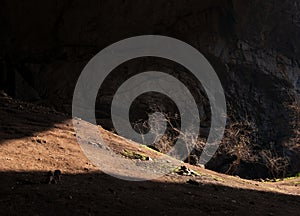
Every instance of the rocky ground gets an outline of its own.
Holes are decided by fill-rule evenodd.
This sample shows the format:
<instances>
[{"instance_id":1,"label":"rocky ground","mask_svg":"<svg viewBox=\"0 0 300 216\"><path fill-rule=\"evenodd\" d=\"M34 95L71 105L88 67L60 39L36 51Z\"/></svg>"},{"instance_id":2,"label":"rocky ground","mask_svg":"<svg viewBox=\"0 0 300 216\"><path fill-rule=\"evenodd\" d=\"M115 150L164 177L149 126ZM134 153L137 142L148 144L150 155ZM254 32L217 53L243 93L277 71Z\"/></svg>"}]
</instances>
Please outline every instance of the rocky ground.
<instances>
[{"instance_id":1,"label":"rocky ground","mask_svg":"<svg viewBox=\"0 0 300 216\"><path fill-rule=\"evenodd\" d=\"M14 100L2 94L0 98L0 186L0 215L7 215L243 215L300 215L300 178L294 178L276 182L252 181L217 173L200 167L192 166L172 159L168 162L176 166L185 166L187 170L195 172L190 173L183 171L170 169L168 173L157 179L137 182L120 180L104 173L90 162L83 153L77 141L70 117L59 113L54 110L36 105ZM160 158L161 154L99 128L105 140L113 151L132 161ZM47 184L47 173L58 169L62 172L60 181L56 184ZM116 167L112 161L111 172L115 171ZM136 171L128 169L128 173Z\"/></svg>"}]
</instances>

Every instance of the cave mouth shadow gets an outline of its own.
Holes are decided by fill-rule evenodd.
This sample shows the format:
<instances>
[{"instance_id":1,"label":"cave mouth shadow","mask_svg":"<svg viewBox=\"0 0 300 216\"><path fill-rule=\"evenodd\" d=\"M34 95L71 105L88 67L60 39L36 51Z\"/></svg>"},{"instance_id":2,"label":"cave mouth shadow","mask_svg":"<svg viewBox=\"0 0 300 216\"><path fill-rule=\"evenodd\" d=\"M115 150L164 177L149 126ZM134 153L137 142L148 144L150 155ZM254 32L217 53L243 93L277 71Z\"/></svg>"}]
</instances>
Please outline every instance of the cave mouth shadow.
<instances>
[{"instance_id":1,"label":"cave mouth shadow","mask_svg":"<svg viewBox=\"0 0 300 216\"><path fill-rule=\"evenodd\" d=\"M108 215L184 215L189 211L189 215L234 215L245 213L248 215L288 215L300 210L299 208L300 196L289 195L270 192L259 191L223 186L215 184L202 184L196 185L153 181L133 182L121 180L112 177L102 173L70 174L63 174L61 180L61 184L40 184L46 173L42 172L1 172L0 185L1 189L0 198L0 215L15 215L19 214L26 215L97 215L101 214Z\"/></svg>"}]
</instances>

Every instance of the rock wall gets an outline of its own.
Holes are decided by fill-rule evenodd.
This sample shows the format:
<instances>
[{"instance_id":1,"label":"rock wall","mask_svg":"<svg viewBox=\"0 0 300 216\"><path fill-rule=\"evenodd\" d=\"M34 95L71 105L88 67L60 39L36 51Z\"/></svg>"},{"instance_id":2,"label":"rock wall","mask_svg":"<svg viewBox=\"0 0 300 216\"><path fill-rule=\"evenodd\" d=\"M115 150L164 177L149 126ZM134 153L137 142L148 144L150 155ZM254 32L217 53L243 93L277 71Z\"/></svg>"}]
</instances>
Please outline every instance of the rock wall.
<instances>
[{"instance_id":1,"label":"rock wall","mask_svg":"<svg viewBox=\"0 0 300 216\"><path fill-rule=\"evenodd\" d=\"M54 1L28 1L4 0L0 9L0 26L2 33L0 37L0 86L11 95L21 99L48 104L66 112L70 112L73 90L79 75L85 65L93 55L112 43L128 37L147 34L156 34L170 36L187 42L202 52L214 67L220 78L225 91L228 108L228 126L222 147L216 157L207 166L212 169L251 178L256 178L300 172L298 138L299 128L300 60L300 1L289 1L274 0L267 1L217 0L207 1L189 0L181 1L167 0L147 1L111 0L100 0L80 1L76 0ZM113 71L112 76L102 87L97 104L97 116L102 124L110 129L110 105L113 94L123 80L145 69L158 69L177 76L183 83L189 83L198 103L203 127L209 127L209 105L200 84L194 81L192 76L178 65L156 59L145 58L123 64ZM147 107L146 99L141 99L133 112L137 119L144 116L140 109ZM154 96L149 97L158 103Z\"/></svg>"}]
</instances>

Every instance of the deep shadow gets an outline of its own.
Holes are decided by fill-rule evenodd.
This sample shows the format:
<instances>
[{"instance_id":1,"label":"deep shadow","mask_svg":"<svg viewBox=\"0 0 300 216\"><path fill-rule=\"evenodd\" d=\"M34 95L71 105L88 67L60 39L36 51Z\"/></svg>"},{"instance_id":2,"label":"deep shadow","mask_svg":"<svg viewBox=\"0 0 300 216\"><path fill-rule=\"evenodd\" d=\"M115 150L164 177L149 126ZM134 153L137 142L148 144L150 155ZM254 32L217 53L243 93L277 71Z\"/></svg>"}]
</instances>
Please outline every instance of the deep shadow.
<instances>
[{"instance_id":1,"label":"deep shadow","mask_svg":"<svg viewBox=\"0 0 300 216\"><path fill-rule=\"evenodd\" d=\"M0 214L3 215L243 215L299 215L300 207L299 205L300 197L275 193L254 191L228 187L211 184L205 184L197 186L188 184L180 184L148 181L142 182L132 182L120 180L101 173L92 173L72 175L63 175L60 184L40 184L46 174L41 172L1 172L0 184L1 188L0 199Z\"/></svg>"}]
</instances>

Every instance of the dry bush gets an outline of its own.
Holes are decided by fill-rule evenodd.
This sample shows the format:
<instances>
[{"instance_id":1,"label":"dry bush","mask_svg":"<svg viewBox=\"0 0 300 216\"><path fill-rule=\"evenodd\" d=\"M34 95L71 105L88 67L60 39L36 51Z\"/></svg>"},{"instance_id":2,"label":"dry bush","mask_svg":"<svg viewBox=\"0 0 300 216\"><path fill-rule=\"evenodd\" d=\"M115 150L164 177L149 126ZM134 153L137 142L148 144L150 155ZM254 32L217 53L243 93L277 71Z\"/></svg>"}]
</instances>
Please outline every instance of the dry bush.
<instances>
[{"instance_id":1,"label":"dry bush","mask_svg":"<svg viewBox=\"0 0 300 216\"><path fill-rule=\"evenodd\" d=\"M232 156L236 158L229 167L226 173L229 174L236 174L237 169L240 164L241 160L254 162L258 160L257 156L254 151L254 150L257 145L256 141L257 139L257 130L255 126L249 121L242 122L236 122L229 124L225 130L224 138L218 152L220 154L224 154Z\"/></svg>"},{"instance_id":2,"label":"dry bush","mask_svg":"<svg viewBox=\"0 0 300 216\"><path fill-rule=\"evenodd\" d=\"M271 150L262 150L260 153L260 155L265 165L267 166L272 178L282 178L286 177L286 171L289 164L289 162L287 158L285 157L278 156L276 152L272 152Z\"/></svg>"},{"instance_id":3,"label":"dry bush","mask_svg":"<svg viewBox=\"0 0 300 216\"><path fill-rule=\"evenodd\" d=\"M226 130L224 138L220 149L219 150L221 154L234 155L236 159L231 164L226 172L228 174L235 174L242 160L247 162L260 164L267 167L269 171L269 175L274 178L285 177L289 165L289 161L287 157L283 154L281 155L277 152L273 142L271 142L267 145L263 146L260 142L258 137L257 128L254 124L249 121L245 121L243 122L239 122L231 123Z\"/></svg>"},{"instance_id":4,"label":"dry bush","mask_svg":"<svg viewBox=\"0 0 300 216\"><path fill-rule=\"evenodd\" d=\"M224 136L216 157L224 155L233 156L234 159L229 166L225 173L235 175L242 161L255 164L260 164L268 168L270 176L274 178L282 177L286 176L286 172L289 162L287 157L279 155L275 150L274 146L267 145L263 147L258 138L258 130L255 124L246 120L247 121L231 122L226 127ZM206 140L204 139L191 139L192 135L187 132L185 134L181 132L179 128L173 124L175 119L164 113L168 129L167 133L159 134L160 128L160 124L154 124L152 131L157 137L153 145L158 150L163 153L168 153L176 142L179 134L183 137L183 139L189 146L186 146L190 154L189 155L186 161L192 164L196 164L198 163L192 155L196 155L198 159L204 148ZM149 126L145 120L140 120L140 122L134 124L137 131L144 132L150 129ZM196 148L194 150L190 149L190 145Z\"/></svg>"},{"instance_id":5,"label":"dry bush","mask_svg":"<svg viewBox=\"0 0 300 216\"><path fill-rule=\"evenodd\" d=\"M151 128L147 121L141 119L132 123L134 129L142 135L147 132L151 130L151 132L156 138L154 142L151 146L160 151L161 152L166 154L170 152L178 139L180 135L186 145L185 146L188 153L187 161L195 164L196 162L190 158L190 154L194 147L199 147L200 146L204 147L204 143L194 138L193 134L188 132L184 133L180 130L178 125L179 115L175 114L176 115L171 115L167 113L163 113L160 108L156 108L155 112L159 112L163 114L165 118L164 120L167 127L163 134L161 132L163 126L158 122L154 122ZM179 158L179 155L170 154L175 158Z\"/></svg>"}]
</instances>

